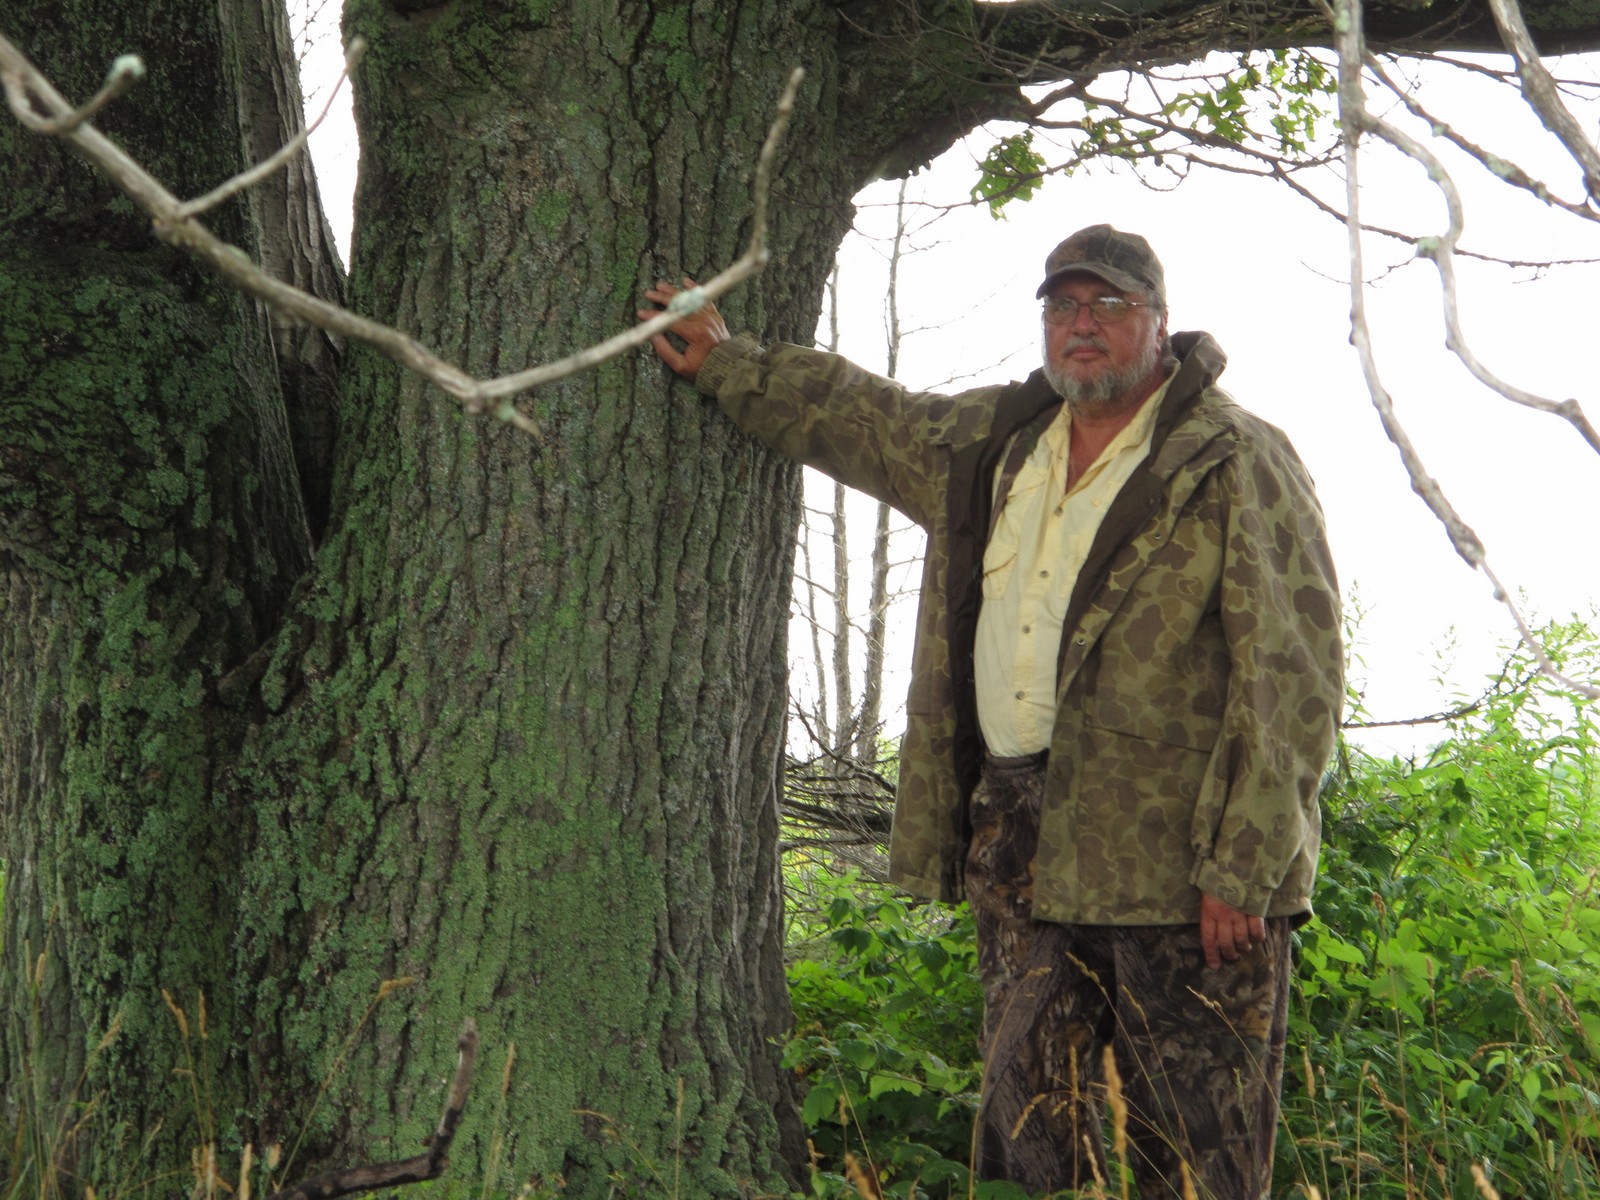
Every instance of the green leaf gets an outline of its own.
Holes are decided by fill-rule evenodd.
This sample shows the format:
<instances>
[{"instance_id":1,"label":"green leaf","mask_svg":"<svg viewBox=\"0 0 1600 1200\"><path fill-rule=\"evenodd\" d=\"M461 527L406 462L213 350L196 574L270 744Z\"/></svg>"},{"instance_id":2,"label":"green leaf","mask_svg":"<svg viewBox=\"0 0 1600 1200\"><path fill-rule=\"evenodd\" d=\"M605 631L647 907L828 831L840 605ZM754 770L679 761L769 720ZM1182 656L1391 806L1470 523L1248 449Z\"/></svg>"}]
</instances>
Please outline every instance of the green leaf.
<instances>
[{"instance_id":1,"label":"green leaf","mask_svg":"<svg viewBox=\"0 0 1600 1200\"><path fill-rule=\"evenodd\" d=\"M973 201L987 203L992 217L998 219L1002 217L1004 207L1015 199L1028 200L1037 192L1046 166L1045 160L1033 148L1034 130L1026 129L1020 133L1001 138L989 151L980 164L980 177L970 193Z\"/></svg>"},{"instance_id":2,"label":"green leaf","mask_svg":"<svg viewBox=\"0 0 1600 1200\"><path fill-rule=\"evenodd\" d=\"M883 1073L872 1075L868 1088L868 1098L876 1099L886 1093L899 1092L915 1095L923 1094L924 1089L921 1083L915 1079L906 1076Z\"/></svg>"},{"instance_id":3,"label":"green leaf","mask_svg":"<svg viewBox=\"0 0 1600 1200\"><path fill-rule=\"evenodd\" d=\"M837 1112L840 1089L836 1081L828 1078L815 1081L806 1097L802 1109L802 1119L807 1128L813 1128L834 1118Z\"/></svg>"}]
</instances>

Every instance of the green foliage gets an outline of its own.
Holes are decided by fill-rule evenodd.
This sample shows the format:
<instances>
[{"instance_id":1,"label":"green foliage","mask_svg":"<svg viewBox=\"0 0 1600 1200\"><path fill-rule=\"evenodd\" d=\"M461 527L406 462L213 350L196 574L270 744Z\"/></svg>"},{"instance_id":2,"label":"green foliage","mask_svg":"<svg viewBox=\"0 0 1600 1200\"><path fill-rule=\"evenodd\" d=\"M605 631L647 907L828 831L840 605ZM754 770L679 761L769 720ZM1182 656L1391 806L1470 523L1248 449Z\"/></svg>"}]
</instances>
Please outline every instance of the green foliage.
<instances>
[{"instance_id":1,"label":"green foliage","mask_svg":"<svg viewBox=\"0 0 1600 1200\"><path fill-rule=\"evenodd\" d=\"M1328 151L1326 135L1320 148L1317 136L1336 106L1337 69L1312 50L1282 49L1239 54L1228 67L1146 72L1120 95L1090 92L1085 85L1064 89L1041 123L1049 128L1072 131L1070 142L1052 162L1035 145L1032 127L1000 139L983 159L971 199L987 203L996 218L1010 200L1031 198L1044 174L1058 171L1069 175L1089 163L1110 159L1165 168L1171 185L1182 178L1194 163L1242 161L1258 172L1263 158L1292 170Z\"/></svg>"},{"instance_id":2,"label":"green foliage","mask_svg":"<svg viewBox=\"0 0 1600 1200\"><path fill-rule=\"evenodd\" d=\"M1305 154L1315 139L1317 122L1332 108L1337 86L1335 70L1311 53L1297 48L1239 56L1237 69L1208 79L1209 88L1184 92L1163 106L1162 115L1182 122L1192 131L1238 145L1261 140L1277 153L1292 155ZM1256 125L1265 114L1270 135Z\"/></svg>"},{"instance_id":3,"label":"green foliage","mask_svg":"<svg viewBox=\"0 0 1600 1200\"><path fill-rule=\"evenodd\" d=\"M989 151L980 164L980 176L971 193L973 201L987 203L992 217L996 219L1003 217L1003 208L1013 200L1029 200L1037 192L1047 165L1044 159L1034 148L1034 130L1026 129L1021 132L1001 138Z\"/></svg>"},{"instance_id":4,"label":"green foliage","mask_svg":"<svg viewBox=\"0 0 1600 1200\"><path fill-rule=\"evenodd\" d=\"M791 936L790 988L796 1016L796 1033L786 1050L784 1064L802 1075L808 1086L803 1112L815 1153L811 1193L816 1196L856 1195L845 1179L845 1154L875 1167L890 1196L966 1193L971 1129L981 1077L976 1041L982 1006L971 917L964 909L952 916L925 906L914 907L887 889L863 884L852 873L836 877L816 871L810 880L819 909L806 914ZM980 1187L977 1194L999 1200L1011 1191Z\"/></svg>"},{"instance_id":5,"label":"green foliage","mask_svg":"<svg viewBox=\"0 0 1600 1200\"><path fill-rule=\"evenodd\" d=\"M1503 1195L1576 1196L1600 1192L1600 1079L1595 1050L1600 1041L1600 907L1595 886L1600 847L1600 738L1593 705L1553 697L1538 683L1500 694L1453 725L1450 737L1420 763L1376 758L1347 748L1337 786L1329 796L1317 919L1301 933L1299 989L1290 1042L1305 1048L1284 1086L1287 1129L1280 1174L1317 1183L1325 1195L1444 1196L1472 1194L1475 1162ZM1596 637L1579 625L1549 632L1563 655L1594 663Z\"/></svg>"}]
</instances>

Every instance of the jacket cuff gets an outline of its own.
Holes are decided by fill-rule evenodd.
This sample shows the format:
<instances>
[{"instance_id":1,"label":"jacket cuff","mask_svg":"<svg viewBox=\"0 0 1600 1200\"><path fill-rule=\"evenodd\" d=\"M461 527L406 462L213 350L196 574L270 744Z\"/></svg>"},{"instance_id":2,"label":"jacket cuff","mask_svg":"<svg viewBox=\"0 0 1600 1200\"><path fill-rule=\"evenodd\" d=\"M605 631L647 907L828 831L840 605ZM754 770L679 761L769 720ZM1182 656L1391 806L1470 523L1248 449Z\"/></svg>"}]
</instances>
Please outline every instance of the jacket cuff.
<instances>
[{"instance_id":1,"label":"jacket cuff","mask_svg":"<svg viewBox=\"0 0 1600 1200\"><path fill-rule=\"evenodd\" d=\"M1251 883L1220 868L1213 859L1200 861L1195 870L1193 884L1202 891L1240 910L1248 915L1266 916L1274 889Z\"/></svg>"},{"instance_id":2,"label":"jacket cuff","mask_svg":"<svg viewBox=\"0 0 1600 1200\"><path fill-rule=\"evenodd\" d=\"M694 381L696 389L705 396L715 398L729 375L742 361L760 354L762 349L757 341L741 333L714 347L702 364Z\"/></svg>"}]
</instances>

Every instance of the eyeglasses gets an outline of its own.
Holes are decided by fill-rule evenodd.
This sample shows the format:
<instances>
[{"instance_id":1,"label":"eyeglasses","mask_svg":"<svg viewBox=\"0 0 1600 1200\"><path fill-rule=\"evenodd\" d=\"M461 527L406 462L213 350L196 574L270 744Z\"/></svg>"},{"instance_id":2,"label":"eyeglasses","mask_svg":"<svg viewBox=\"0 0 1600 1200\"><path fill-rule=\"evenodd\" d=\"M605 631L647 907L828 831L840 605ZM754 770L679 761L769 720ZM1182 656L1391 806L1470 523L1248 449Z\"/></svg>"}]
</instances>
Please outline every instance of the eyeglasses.
<instances>
[{"instance_id":1,"label":"eyeglasses","mask_svg":"<svg viewBox=\"0 0 1600 1200\"><path fill-rule=\"evenodd\" d=\"M1043 308L1044 320L1052 324L1069 325L1075 322L1081 308L1087 308L1094 321L1102 325L1109 325L1124 321L1135 309L1155 307L1150 303L1134 301L1114 296L1103 296L1094 299L1085 304L1069 297L1051 298L1045 301Z\"/></svg>"}]
</instances>

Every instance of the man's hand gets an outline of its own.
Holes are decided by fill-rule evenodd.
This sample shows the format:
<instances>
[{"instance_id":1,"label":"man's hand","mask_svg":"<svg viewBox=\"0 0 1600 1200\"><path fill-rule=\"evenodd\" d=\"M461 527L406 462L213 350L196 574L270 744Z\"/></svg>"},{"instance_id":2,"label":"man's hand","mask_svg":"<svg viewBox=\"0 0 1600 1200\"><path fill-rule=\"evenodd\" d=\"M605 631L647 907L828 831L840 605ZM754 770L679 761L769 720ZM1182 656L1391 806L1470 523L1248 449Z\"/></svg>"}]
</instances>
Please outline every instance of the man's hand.
<instances>
[{"instance_id":1,"label":"man's hand","mask_svg":"<svg viewBox=\"0 0 1600 1200\"><path fill-rule=\"evenodd\" d=\"M1214 969L1219 967L1224 959L1231 962L1248 953L1265 940L1265 924L1263 918L1249 915L1209 894L1202 892L1200 910L1200 932L1203 951L1208 966Z\"/></svg>"},{"instance_id":2,"label":"man's hand","mask_svg":"<svg viewBox=\"0 0 1600 1200\"><path fill-rule=\"evenodd\" d=\"M684 342L684 349L680 352L666 333L653 336L652 344L657 353L674 372L691 381L695 379L708 354L717 345L729 339L730 335L727 327L715 305L707 301L701 308L670 327L670 332ZM645 297L664 309L679 292L681 287L659 281L654 287L646 290ZM644 309L637 312L638 318L642 321L659 315L660 309ZM682 282L685 289L698 286L686 277Z\"/></svg>"}]
</instances>

